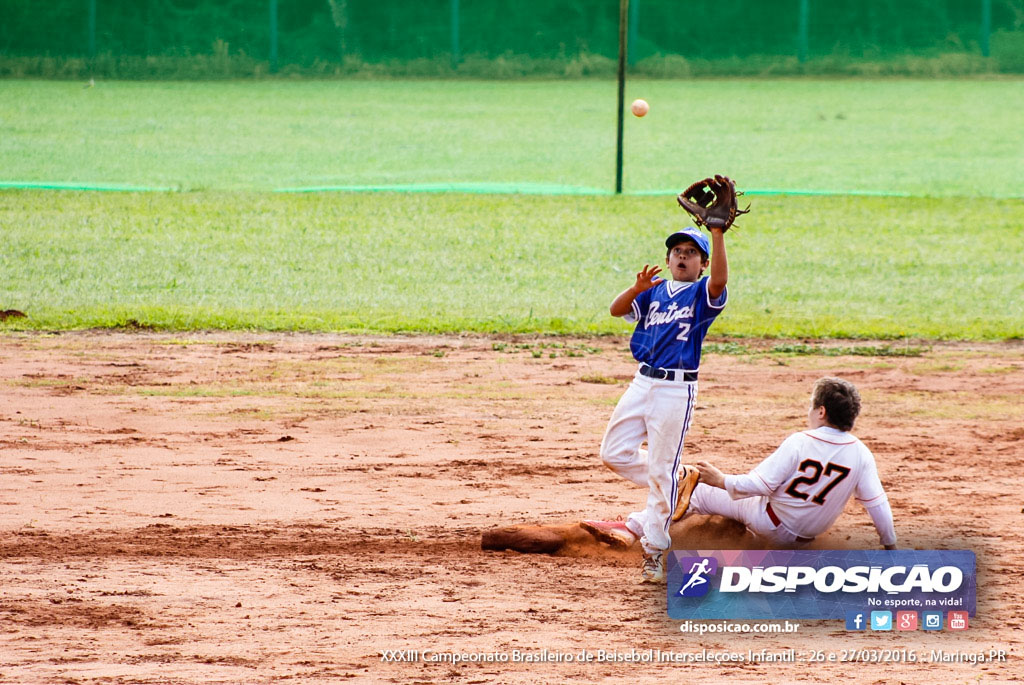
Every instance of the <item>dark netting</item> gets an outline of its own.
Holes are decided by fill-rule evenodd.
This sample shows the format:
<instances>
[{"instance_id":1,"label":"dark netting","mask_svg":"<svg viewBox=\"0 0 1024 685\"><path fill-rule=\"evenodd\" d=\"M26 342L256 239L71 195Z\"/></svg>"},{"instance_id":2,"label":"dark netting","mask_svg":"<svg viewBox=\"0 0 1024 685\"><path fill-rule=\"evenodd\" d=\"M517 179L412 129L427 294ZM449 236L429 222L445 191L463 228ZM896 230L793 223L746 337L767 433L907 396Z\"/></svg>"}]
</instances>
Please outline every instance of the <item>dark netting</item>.
<instances>
[{"instance_id":1,"label":"dark netting","mask_svg":"<svg viewBox=\"0 0 1024 685\"><path fill-rule=\"evenodd\" d=\"M0 55L13 56L87 57L93 54L140 57L148 56L241 55L264 62L272 57L272 31L276 31L277 59L283 65L341 64L349 57L368 63L476 57L486 59L511 56L558 60L584 54L613 59L617 53L618 0L607 0L327 0L0 0ZM697 3L678 0L632 0L631 62L674 54L688 60L764 57L879 59L893 56L987 51L987 35L1024 36L1024 0L721 0L716 3ZM276 21L271 19L271 8L276 6Z\"/></svg>"}]
</instances>

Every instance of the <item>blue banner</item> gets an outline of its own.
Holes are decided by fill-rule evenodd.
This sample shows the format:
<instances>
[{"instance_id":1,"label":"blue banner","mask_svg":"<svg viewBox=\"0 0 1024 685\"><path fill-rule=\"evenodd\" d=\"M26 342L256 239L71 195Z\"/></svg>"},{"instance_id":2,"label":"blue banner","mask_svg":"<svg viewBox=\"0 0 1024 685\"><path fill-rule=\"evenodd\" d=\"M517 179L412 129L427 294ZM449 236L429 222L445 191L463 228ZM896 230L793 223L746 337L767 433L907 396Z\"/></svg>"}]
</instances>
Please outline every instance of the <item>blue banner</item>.
<instances>
[{"instance_id":1,"label":"blue banner","mask_svg":"<svg viewBox=\"0 0 1024 685\"><path fill-rule=\"evenodd\" d=\"M976 606L976 560L973 551L955 550L689 550L670 552L667 561L668 578L667 587L668 615L674 619L846 619L850 612L921 611L966 612L973 617Z\"/></svg>"}]
</instances>

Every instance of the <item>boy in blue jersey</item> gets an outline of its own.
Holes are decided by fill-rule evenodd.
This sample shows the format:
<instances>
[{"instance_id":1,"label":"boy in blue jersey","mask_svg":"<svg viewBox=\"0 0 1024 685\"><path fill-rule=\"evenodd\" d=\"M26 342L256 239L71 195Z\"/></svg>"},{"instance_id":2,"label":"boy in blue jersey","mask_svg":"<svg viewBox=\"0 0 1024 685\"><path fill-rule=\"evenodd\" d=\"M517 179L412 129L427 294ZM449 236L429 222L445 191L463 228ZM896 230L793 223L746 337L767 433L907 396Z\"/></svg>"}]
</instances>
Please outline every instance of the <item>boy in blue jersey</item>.
<instances>
[{"instance_id":1,"label":"boy in blue jersey","mask_svg":"<svg viewBox=\"0 0 1024 685\"><path fill-rule=\"evenodd\" d=\"M602 541L626 547L639 537L644 551L642 581L665 582L664 554L670 547L669 525L683 515L699 476L698 469L681 465L683 445L696 401L701 347L709 326L726 305L728 269L723 230L711 229L712 243L697 229L691 227L671 234L666 241L666 264L672 279L658 278L662 267L645 265L632 286L618 295L610 305L610 314L637 323L629 347L640 368L614 411L601 444L601 458L606 466L621 476L649 490L644 510L630 514L625 522L585 521L580 524ZM640 449L645 440L648 450Z\"/></svg>"}]
</instances>

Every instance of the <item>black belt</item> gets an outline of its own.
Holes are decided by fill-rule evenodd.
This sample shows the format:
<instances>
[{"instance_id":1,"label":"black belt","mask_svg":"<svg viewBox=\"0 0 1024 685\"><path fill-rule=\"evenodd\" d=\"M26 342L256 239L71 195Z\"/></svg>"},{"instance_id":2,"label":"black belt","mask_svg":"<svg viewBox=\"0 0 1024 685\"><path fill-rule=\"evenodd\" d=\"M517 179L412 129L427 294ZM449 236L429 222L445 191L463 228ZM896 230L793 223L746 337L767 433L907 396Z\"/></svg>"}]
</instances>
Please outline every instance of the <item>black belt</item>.
<instances>
[{"instance_id":1,"label":"black belt","mask_svg":"<svg viewBox=\"0 0 1024 685\"><path fill-rule=\"evenodd\" d=\"M658 368L653 367L645 363L641 363L639 369L639 374L658 380L667 380L671 381L680 380L687 382L695 382L698 378L698 372L694 371L686 371Z\"/></svg>"},{"instance_id":2,"label":"black belt","mask_svg":"<svg viewBox=\"0 0 1024 685\"><path fill-rule=\"evenodd\" d=\"M766 507L766 512L773 524L777 527L781 525L781 522L774 510L769 502ZM796 542L803 544L808 544L816 538L809 538L800 536L796 536Z\"/></svg>"}]
</instances>

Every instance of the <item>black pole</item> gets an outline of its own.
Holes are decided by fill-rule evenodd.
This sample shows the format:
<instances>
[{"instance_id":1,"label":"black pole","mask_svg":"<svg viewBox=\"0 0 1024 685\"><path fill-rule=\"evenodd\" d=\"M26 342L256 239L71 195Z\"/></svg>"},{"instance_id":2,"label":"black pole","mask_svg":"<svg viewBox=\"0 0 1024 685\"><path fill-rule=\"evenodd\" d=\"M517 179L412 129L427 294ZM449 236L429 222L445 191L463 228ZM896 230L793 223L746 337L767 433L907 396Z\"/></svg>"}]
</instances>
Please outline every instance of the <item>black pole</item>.
<instances>
[{"instance_id":1,"label":"black pole","mask_svg":"<svg viewBox=\"0 0 1024 685\"><path fill-rule=\"evenodd\" d=\"M270 54L269 58L270 64L269 68L271 73L276 73L278 69L278 5L277 0L269 0L269 20L270 46Z\"/></svg>"},{"instance_id":2,"label":"black pole","mask_svg":"<svg viewBox=\"0 0 1024 685\"><path fill-rule=\"evenodd\" d=\"M460 16L459 4L459 0L451 0L451 66L452 70L456 69L460 59L459 14Z\"/></svg>"},{"instance_id":3,"label":"black pole","mask_svg":"<svg viewBox=\"0 0 1024 685\"><path fill-rule=\"evenodd\" d=\"M806 62L808 56L809 36L809 0L800 0L799 13L798 53L798 61L801 63Z\"/></svg>"},{"instance_id":4,"label":"black pole","mask_svg":"<svg viewBox=\"0 0 1024 685\"><path fill-rule=\"evenodd\" d=\"M637 39L640 0L631 0L630 4L629 19L627 62L629 66L633 66L636 61L636 54L635 54Z\"/></svg>"},{"instance_id":5,"label":"black pole","mask_svg":"<svg viewBox=\"0 0 1024 685\"><path fill-rule=\"evenodd\" d=\"M991 14L991 0L982 0L981 41L981 52L984 57L990 57Z\"/></svg>"},{"instance_id":6,"label":"black pole","mask_svg":"<svg viewBox=\"0 0 1024 685\"><path fill-rule=\"evenodd\" d=\"M87 26L88 36L88 53L90 60L96 57L96 0L90 0L88 10L88 22Z\"/></svg>"},{"instance_id":7,"label":"black pole","mask_svg":"<svg viewBox=\"0 0 1024 685\"><path fill-rule=\"evenodd\" d=\"M618 115L616 169L616 181L615 194L622 194L623 176L623 141L625 98L625 80L626 68L628 20L629 0L620 0L619 27L618 93Z\"/></svg>"}]
</instances>

